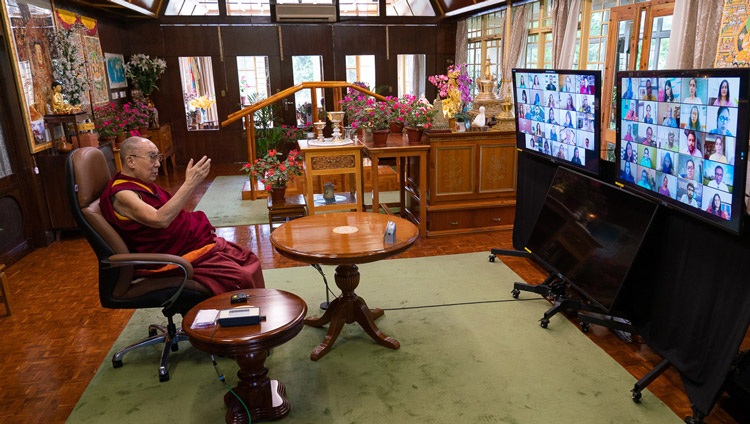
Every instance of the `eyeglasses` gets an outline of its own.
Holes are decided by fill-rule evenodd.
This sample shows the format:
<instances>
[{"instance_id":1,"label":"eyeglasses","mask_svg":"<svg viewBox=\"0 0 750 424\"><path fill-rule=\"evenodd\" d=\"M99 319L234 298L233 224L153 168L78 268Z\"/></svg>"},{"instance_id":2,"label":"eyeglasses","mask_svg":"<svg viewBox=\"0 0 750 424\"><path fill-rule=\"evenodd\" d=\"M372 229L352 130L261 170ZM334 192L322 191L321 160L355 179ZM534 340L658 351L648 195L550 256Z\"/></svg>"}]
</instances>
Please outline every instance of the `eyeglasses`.
<instances>
[{"instance_id":1,"label":"eyeglasses","mask_svg":"<svg viewBox=\"0 0 750 424\"><path fill-rule=\"evenodd\" d=\"M728 122L730 118L728 116L722 115L718 117L719 121L724 122Z\"/></svg>"},{"instance_id":2,"label":"eyeglasses","mask_svg":"<svg viewBox=\"0 0 750 424\"><path fill-rule=\"evenodd\" d=\"M164 157L161 153L155 153L153 152L148 155L149 156L129 155L129 157L136 157L140 158L149 159L152 164L163 161Z\"/></svg>"},{"instance_id":3,"label":"eyeglasses","mask_svg":"<svg viewBox=\"0 0 750 424\"><path fill-rule=\"evenodd\" d=\"M689 169L694 169L694 166L690 165L687 165L686 168Z\"/></svg>"}]
</instances>

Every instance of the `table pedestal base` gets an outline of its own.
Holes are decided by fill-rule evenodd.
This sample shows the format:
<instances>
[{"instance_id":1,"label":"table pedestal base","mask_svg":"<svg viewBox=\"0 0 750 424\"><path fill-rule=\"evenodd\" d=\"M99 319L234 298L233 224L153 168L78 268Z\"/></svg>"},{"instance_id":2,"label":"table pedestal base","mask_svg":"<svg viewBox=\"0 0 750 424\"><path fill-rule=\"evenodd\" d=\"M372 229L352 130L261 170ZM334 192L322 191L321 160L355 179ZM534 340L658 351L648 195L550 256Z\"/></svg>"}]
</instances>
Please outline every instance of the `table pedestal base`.
<instances>
[{"instance_id":1,"label":"table pedestal base","mask_svg":"<svg viewBox=\"0 0 750 424\"><path fill-rule=\"evenodd\" d=\"M250 412L252 422L277 420L285 417L291 411L291 405L285 397L285 389L282 383L276 380L270 380L267 376L268 370L263 366L267 355L267 350L236 356L235 359L240 367L238 375L240 382L232 391L240 398ZM224 395L224 401L228 408L225 419L227 424L246 424L250 422L247 418L247 413L246 409L233 393L229 392Z\"/></svg>"},{"instance_id":2,"label":"table pedestal base","mask_svg":"<svg viewBox=\"0 0 750 424\"><path fill-rule=\"evenodd\" d=\"M335 283L343 293L340 297L332 301L323 316L316 318L308 318L304 321L307 326L320 327L330 323L327 333L322 343L314 349L310 356L313 361L317 361L329 352L343 328L344 324L359 323L368 335L379 344L395 350L400 348L400 343L396 340L383 334L376 325L374 320L384 315L383 310L378 308L370 309L362 298L357 295L354 291L359 284L360 274L356 265L338 265L335 272Z\"/></svg>"}]
</instances>

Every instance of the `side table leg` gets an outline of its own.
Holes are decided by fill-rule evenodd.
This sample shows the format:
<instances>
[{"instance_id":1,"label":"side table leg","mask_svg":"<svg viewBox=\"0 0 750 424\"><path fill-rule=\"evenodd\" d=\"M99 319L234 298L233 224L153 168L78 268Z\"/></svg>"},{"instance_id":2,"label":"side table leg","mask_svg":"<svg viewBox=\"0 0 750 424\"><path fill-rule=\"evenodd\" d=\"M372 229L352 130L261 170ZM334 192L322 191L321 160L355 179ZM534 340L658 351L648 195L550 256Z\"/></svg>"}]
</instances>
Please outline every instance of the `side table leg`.
<instances>
[{"instance_id":1,"label":"side table leg","mask_svg":"<svg viewBox=\"0 0 750 424\"><path fill-rule=\"evenodd\" d=\"M264 365L267 354L266 348L259 351L235 357L240 369L237 374L240 382L232 391L241 399L245 406L231 392L225 393L224 400L228 408L225 419L227 424L249 424L245 407L249 410L252 421L265 420L276 420L285 417L291 411L291 405L285 397L285 387L276 380L270 380L267 375L268 371Z\"/></svg>"},{"instance_id":2,"label":"side table leg","mask_svg":"<svg viewBox=\"0 0 750 424\"><path fill-rule=\"evenodd\" d=\"M392 337L387 336L381 332L373 320L385 314L381 309L369 309L364 300L360 296L354 303L354 308L353 312L355 320L359 323L368 335L380 345L396 350L400 348L400 343Z\"/></svg>"}]
</instances>

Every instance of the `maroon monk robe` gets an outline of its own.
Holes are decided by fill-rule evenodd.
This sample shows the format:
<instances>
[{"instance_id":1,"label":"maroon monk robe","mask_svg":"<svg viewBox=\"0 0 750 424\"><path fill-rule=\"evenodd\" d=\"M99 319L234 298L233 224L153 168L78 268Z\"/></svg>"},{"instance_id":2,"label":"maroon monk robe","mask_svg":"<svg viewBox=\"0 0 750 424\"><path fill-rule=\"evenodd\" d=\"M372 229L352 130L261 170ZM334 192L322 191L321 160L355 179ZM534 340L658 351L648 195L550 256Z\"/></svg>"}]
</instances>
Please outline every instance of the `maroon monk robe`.
<instances>
[{"instance_id":1,"label":"maroon monk robe","mask_svg":"<svg viewBox=\"0 0 750 424\"><path fill-rule=\"evenodd\" d=\"M164 205L173 195L152 183L145 183L137 179L117 173L100 197L100 206L103 216L116 230L131 251L142 253L166 253L182 256L187 256L194 268L194 279L209 288L215 294L246 288L261 288L265 286L259 260L253 252L236 244L215 236L213 227L203 211L190 212L182 210L167 228L156 228L147 226L120 215L114 210L112 202L116 193L123 190L129 190L137 192L143 201L157 209ZM208 251L200 253L198 257L188 254L203 248L213 243Z\"/></svg>"}]
</instances>

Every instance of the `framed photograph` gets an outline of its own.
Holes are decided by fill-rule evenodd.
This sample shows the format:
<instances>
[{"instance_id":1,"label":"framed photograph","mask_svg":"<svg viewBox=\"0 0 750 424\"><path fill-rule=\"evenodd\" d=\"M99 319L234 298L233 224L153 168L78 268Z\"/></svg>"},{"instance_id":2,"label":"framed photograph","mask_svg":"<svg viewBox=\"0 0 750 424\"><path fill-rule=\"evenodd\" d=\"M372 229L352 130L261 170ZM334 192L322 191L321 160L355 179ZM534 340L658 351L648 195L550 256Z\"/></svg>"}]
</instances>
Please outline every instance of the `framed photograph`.
<instances>
[{"instance_id":1,"label":"framed photograph","mask_svg":"<svg viewBox=\"0 0 750 424\"><path fill-rule=\"evenodd\" d=\"M49 36L55 29L51 2L47 1L17 0L6 0L0 5L10 48L9 54L18 84L19 96L31 154L50 148L52 144L44 130L44 115L48 113L48 107L52 94L51 86L53 78L50 56Z\"/></svg>"},{"instance_id":2,"label":"framed photograph","mask_svg":"<svg viewBox=\"0 0 750 424\"><path fill-rule=\"evenodd\" d=\"M122 54L105 53L104 53L107 75L110 89L127 88L127 81L125 76L124 63L124 58Z\"/></svg>"}]
</instances>

